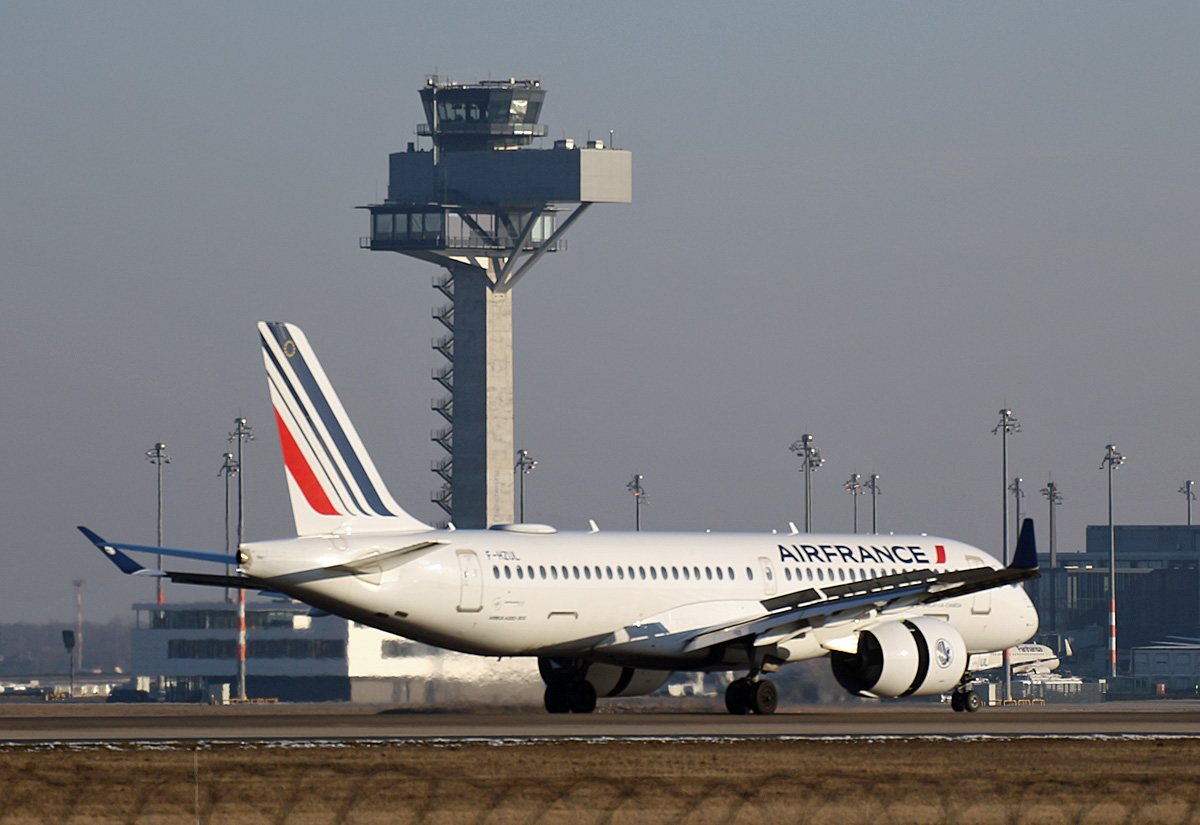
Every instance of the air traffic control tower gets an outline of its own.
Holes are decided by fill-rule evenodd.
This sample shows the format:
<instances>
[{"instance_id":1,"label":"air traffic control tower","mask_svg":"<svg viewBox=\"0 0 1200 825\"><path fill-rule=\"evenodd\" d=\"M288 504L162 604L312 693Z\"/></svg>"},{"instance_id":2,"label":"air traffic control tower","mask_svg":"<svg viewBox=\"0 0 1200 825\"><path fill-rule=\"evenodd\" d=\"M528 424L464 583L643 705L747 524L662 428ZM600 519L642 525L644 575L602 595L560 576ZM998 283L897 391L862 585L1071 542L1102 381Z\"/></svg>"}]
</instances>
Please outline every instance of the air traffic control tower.
<instances>
[{"instance_id":1,"label":"air traffic control tower","mask_svg":"<svg viewBox=\"0 0 1200 825\"><path fill-rule=\"evenodd\" d=\"M631 202L631 152L606 147L599 139L578 147L572 140L557 140L550 149L525 148L535 139L547 135L547 127L538 123L545 94L538 81L512 79L461 85L430 76L420 94L427 121L417 127L417 135L432 138L430 150L409 142L407 151L391 154L387 200L364 207L371 213L371 235L359 244L373 251L396 252L445 267L433 284L450 300L433 314L449 331L432 344L448 361L432 375L449 393L432 404L448 424L431 435L450 454L432 465L444 483L432 496L458 528L482 528L514 521L512 289L545 253L565 250L564 234L593 202Z\"/></svg>"}]
</instances>

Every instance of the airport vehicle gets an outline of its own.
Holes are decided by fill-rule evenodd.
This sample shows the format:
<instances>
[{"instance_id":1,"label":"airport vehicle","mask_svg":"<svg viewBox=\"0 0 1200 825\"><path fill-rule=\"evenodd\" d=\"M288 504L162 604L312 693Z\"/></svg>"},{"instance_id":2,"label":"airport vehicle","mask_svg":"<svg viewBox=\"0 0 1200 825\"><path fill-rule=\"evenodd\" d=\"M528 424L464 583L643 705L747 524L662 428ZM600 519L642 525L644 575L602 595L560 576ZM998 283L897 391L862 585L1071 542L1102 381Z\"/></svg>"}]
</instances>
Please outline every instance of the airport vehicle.
<instances>
[{"instance_id":1,"label":"airport vehicle","mask_svg":"<svg viewBox=\"0 0 1200 825\"><path fill-rule=\"evenodd\" d=\"M261 344L284 457L297 538L245 543L232 555L108 542L81 526L85 535L127 574L166 576L177 582L277 591L319 609L427 644L478 655L536 657L545 684L545 708L552 713L593 711L598 698L653 692L675 671L747 670L727 688L725 700L730 713L773 713L778 702L775 686L763 676L790 662L828 655L838 682L851 693L874 697L926 696L953 690L955 710L977 710L981 699L970 690L969 657L1019 644L1036 633L1038 614L1018 582L1038 576L1032 521L1024 523L1013 562L1007 568L979 549L951 540L919 535L750 534L621 532L562 532L543 524L500 524L485 530L433 529L402 510L389 493L301 330L287 323L259 323ZM126 555L126 550L237 565L239 576L148 570Z\"/></svg>"}]
</instances>

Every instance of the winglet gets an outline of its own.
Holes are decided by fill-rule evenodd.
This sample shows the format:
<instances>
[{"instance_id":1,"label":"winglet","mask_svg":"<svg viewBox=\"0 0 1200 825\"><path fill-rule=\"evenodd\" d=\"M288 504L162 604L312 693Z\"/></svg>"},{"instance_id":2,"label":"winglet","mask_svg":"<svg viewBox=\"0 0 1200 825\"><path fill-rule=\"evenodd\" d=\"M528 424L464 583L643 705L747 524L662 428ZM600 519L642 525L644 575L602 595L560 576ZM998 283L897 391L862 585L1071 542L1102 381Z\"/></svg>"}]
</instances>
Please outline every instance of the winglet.
<instances>
[{"instance_id":1,"label":"winglet","mask_svg":"<svg viewBox=\"0 0 1200 825\"><path fill-rule=\"evenodd\" d=\"M1032 518L1025 518L1018 539L1015 552L1009 567L1013 569L1030 570L1035 570L1039 568L1034 530L1034 526Z\"/></svg>"},{"instance_id":2,"label":"winglet","mask_svg":"<svg viewBox=\"0 0 1200 825\"><path fill-rule=\"evenodd\" d=\"M125 574L134 575L146 569L124 553L109 544L100 536L84 526L77 526L77 529L103 553Z\"/></svg>"}]
</instances>

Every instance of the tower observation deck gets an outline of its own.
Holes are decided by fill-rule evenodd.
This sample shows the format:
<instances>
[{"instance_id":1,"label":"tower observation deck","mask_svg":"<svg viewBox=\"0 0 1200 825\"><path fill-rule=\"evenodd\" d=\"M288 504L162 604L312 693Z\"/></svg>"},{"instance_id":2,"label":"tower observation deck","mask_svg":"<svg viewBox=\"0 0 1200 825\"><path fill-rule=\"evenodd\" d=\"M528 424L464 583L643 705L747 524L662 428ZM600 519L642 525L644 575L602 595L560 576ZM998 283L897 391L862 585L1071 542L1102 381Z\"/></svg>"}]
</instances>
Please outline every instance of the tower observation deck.
<instances>
[{"instance_id":1,"label":"tower observation deck","mask_svg":"<svg viewBox=\"0 0 1200 825\"><path fill-rule=\"evenodd\" d=\"M538 123L545 95L539 81L510 79L462 85L431 76L420 91L426 122L417 127L417 135L431 138L428 150L410 141L406 151L391 154L386 201L368 205L372 231L359 245L373 251L391 251L440 265L445 271L434 278L434 285L449 301L432 314L447 329L432 345L446 360L432 375L447 393L431 405L447 422L431 436L449 455L432 463L443 484L431 497L458 527L481 528L514 520L512 288L546 253L564 251L564 234L593 202L631 202L631 152L609 148L598 140L579 147L571 140L556 140L551 149L528 148L534 138L545 137L548 128Z\"/></svg>"}]
</instances>

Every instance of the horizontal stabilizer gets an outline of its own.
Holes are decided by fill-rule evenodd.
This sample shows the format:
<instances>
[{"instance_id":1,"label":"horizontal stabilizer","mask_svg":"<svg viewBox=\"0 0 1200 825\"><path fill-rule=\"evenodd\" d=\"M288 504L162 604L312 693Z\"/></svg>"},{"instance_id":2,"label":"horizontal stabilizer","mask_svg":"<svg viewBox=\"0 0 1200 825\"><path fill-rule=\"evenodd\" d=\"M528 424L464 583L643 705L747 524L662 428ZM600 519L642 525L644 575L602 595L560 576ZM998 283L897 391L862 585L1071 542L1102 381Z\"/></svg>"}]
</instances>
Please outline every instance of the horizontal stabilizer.
<instances>
[{"instance_id":1,"label":"horizontal stabilizer","mask_svg":"<svg viewBox=\"0 0 1200 825\"><path fill-rule=\"evenodd\" d=\"M132 544L106 541L94 532L83 526L78 526L79 530L96 546L103 552L124 572L131 574L144 568L120 551L152 553L179 558L230 565L237 564L237 555ZM131 564L134 569L127 569Z\"/></svg>"}]
</instances>

